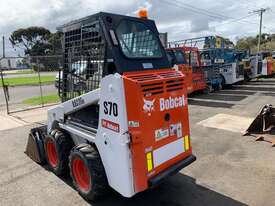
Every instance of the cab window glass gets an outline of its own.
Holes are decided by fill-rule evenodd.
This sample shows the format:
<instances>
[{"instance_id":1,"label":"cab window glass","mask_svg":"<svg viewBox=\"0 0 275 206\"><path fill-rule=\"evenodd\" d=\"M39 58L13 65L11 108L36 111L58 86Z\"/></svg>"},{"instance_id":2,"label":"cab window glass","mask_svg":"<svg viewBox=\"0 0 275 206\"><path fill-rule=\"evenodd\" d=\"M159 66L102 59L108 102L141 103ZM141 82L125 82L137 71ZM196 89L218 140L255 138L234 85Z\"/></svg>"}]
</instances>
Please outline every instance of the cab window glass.
<instances>
[{"instance_id":1,"label":"cab window glass","mask_svg":"<svg viewBox=\"0 0 275 206\"><path fill-rule=\"evenodd\" d=\"M175 60L174 52L172 51L167 51L167 54L168 60L171 66L173 66L173 63L175 63L174 60L175 62L174 58Z\"/></svg>"},{"instance_id":2,"label":"cab window glass","mask_svg":"<svg viewBox=\"0 0 275 206\"><path fill-rule=\"evenodd\" d=\"M180 50L176 50L175 52L175 56L178 63L181 64L186 64L187 63L184 55L182 51Z\"/></svg>"},{"instance_id":3,"label":"cab window glass","mask_svg":"<svg viewBox=\"0 0 275 206\"><path fill-rule=\"evenodd\" d=\"M133 58L161 58L162 56L162 52L160 42L159 40L151 30L143 23L130 20L123 20L119 25L116 30L116 32L119 42L122 51L126 57Z\"/></svg>"},{"instance_id":4,"label":"cab window glass","mask_svg":"<svg viewBox=\"0 0 275 206\"><path fill-rule=\"evenodd\" d=\"M192 51L191 54L191 65L194 66L198 66L198 56L197 52Z\"/></svg>"}]
</instances>

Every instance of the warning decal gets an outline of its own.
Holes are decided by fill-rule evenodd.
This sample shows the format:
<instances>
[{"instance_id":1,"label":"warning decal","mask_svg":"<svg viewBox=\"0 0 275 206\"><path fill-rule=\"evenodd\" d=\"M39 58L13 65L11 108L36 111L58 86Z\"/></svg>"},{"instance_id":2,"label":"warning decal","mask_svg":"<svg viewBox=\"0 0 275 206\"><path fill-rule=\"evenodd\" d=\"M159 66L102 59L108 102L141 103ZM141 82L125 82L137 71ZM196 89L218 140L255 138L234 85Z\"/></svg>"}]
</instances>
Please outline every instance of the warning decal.
<instances>
[{"instance_id":1,"label":"warning decal","mask_svg":"<svg viewBox=\"0 0 275 206\"><path fill-rule=\"evenodd\" d=\"M155 130L155 137L157 141L167 137L169 136L169 129L157 129L159 130Z\"/></svg>"},{"instance_id":2,"label":"warning decal","mask_svg":"<svg viewBox=\"0 0 275 206\"><path fill-rule=\"evenodd\" d=\"M120 129L119 124L113 122L103 119L102 120L102 127L109 129L115 132L119 133Z\"/></svg>"}]
</instances>

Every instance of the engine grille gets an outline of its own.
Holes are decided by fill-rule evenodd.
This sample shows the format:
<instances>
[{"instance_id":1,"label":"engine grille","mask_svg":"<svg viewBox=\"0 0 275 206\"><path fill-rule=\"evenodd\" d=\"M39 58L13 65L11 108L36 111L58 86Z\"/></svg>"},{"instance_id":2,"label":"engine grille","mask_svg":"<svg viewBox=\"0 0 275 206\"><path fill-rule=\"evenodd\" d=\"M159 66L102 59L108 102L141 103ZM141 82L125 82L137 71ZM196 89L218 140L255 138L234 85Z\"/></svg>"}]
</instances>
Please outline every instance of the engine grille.
<instances>
[{"instance_id":1,"label":"engine grille","mask_svg":"<svg viewBox=\"0 0 275 206\"><path fill-rule=\"evenodd\" d=\"M142 74L128 75L127 78L129 78L141 84L140 85L141 90L145 97L160 94L164 92L169 92L184 89L184 76L181 72L173 71L167 71L163 72L153 73Z\"/></svg>"}]
</instances>

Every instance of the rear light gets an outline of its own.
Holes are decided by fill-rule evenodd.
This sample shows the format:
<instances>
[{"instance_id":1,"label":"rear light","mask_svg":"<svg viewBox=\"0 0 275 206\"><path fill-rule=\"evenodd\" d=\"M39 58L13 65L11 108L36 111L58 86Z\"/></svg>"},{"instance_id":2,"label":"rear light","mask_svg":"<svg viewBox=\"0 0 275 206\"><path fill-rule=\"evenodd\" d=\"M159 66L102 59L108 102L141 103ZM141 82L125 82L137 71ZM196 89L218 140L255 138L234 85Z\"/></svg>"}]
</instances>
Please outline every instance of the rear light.
<instances>
[{"instance_id":1,"label":"rear light","mask_svg":"<svg viewBox=\"0 0 275 206\"><path fill-rule=\"evenodd\" d=\"M184 138L184 145L185 151L189 150L190 148L190 140L188 135L187 134Z\"/></svg>"},{"instance_id":2,"label":"rear light","mask_svg":"<svg viewBox=\"0 0 275 206\"><path fill-rule=\"evenodd\" d=\"M147 163L147 171L150 172L153 168L153 163L152 152L148 152L146 155Z\"/></svg>"}]
</instances>

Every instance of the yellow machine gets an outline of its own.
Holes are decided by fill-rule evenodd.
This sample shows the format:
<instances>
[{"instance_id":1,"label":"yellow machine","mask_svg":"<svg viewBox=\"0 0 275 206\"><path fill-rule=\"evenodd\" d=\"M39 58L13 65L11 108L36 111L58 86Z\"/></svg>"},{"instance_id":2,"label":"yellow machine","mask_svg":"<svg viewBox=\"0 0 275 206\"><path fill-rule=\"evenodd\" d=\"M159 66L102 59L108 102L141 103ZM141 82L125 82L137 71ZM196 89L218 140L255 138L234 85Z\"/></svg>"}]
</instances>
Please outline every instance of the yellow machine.
<instances>
[{"instance_id":1,"label":"yellow machine","mask_svg":"<svg viewBox=\"0 0 275 206\"><path fill-rule=\"evenodd\" d=\"M241 59L243 60L239 63L239 67L242 68L243 68L244 73L244 77L246 81L247 80L251 79L252 75L252 68L251 64L250 59Z\"/></svg>"}]
</instances>

